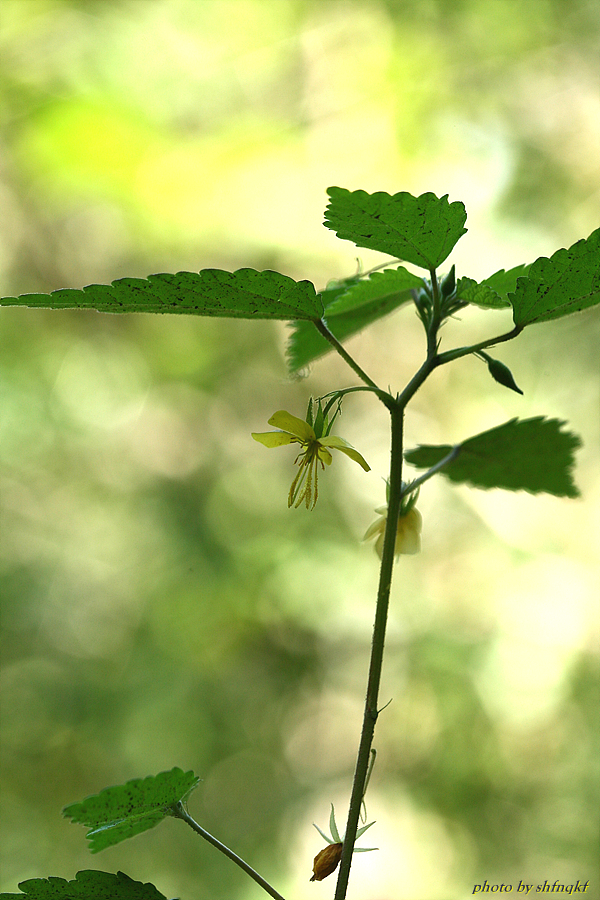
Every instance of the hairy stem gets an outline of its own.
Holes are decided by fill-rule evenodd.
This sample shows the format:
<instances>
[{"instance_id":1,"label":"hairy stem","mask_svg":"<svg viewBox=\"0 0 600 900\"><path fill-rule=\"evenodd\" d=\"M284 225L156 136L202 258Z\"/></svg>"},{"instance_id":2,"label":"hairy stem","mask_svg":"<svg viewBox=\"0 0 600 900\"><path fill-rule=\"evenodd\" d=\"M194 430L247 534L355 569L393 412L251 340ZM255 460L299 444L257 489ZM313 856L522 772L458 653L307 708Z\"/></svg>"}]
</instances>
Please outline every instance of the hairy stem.
<instances>
[{"instance_id":1,"label":"hairy stem","mask_svg":"<svg viewBox=\"0 0 600 900\"><path fill-rule=\"evenodd\" d=\"M391 416L391 453L388 510L381 565L373 633L369 671L362 729L358 752L340 867L334 900L345 900L353 851L369 766L370 754L378 711L378 699L382 668L391 583L394 561L396 532L402 492L402 467L404 407L397 403L388 404Z\"/></svg>"},{"instance_id":2,"label":"hairy stem","mask_svg":"<svg viewBox=\"0 0 600 900\"><path fill-rule=\"evenodd\" d=\"M186 822L194 831L218 849L234 862L272 897L276 900L285 900L267 881L239 856L233 851L213 836L195 821L189 814L182 803L178 802L172 808L172 814Z\"/></svg>"}]
</instances>

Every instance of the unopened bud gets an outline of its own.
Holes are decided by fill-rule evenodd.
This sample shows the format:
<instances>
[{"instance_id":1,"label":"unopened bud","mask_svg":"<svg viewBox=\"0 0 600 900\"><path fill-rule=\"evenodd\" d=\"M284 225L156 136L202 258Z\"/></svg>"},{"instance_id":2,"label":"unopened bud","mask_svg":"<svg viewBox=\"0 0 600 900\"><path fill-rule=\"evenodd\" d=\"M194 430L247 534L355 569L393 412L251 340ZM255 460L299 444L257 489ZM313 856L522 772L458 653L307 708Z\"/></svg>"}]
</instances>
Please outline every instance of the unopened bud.
<instances>
[{"instance_id":1,"label":"unopened bud","mask_svg":"<svg viewBox=\"0 0 600 900\"><path fill-rule=\"evenodd\" d=\"M488 366L489 371L495 381L522 395L523 391L517 386L510 370L506 365L499 361L490 357L486 354L485 358Z\"/></svg>"}]
</instances>

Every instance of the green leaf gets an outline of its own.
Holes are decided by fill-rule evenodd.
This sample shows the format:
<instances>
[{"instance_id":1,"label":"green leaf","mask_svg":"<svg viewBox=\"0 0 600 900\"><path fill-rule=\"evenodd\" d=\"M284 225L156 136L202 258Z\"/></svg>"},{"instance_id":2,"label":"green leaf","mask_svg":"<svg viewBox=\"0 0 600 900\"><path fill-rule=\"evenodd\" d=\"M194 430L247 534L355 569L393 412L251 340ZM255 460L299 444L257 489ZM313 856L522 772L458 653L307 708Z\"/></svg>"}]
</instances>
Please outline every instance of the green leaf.
<instances>
[{"instance_id":1,"label":"green leaf","mask_svg":"<svg viewBox=\"0 0 600 900\"><path fill-rule=\"evenodd\" d=\"M375 279L374 274L362 281L353 280L351 287L340 289L336 286L321 293L325 308L325 316L329 329L341 343L378 319L390 313L403 304L413 299L410 290L398 290L399 284L410 280L422 285L422 279L412 275L405 270L406 276L401 273L397 278L388 276L387 271L379 274L386 277ZM298 321L293 324L287 348L288 365L291 372L296 372L316 359L332 350L331 345L315 328L311 322ZM334 309L343 310L332 315ZM391 281L395 281L394 288Z\"/></svg>"},{"instance_id":2,"label":"green leaf","mask_svg":"<svg viewBox=\"0 0 600 900\"><path fill-rule=\"evenodd\" d=\"M353 241L357 245L386 253L429 270L436 268L445 260L459 239L466 231L464 227L467 216L464 206L461 202L448 203L448 194L439 199L432 193L426 193L417 198L404 191L393 195L383 192L369 194L362 190L352 191L337 187L330 187L327 192L331 199L325 214L325 225L336 232L339 238Z\"/></svg>"},{"instance_id":3,"label":"green leaf","mask_svg":"<svg viewBox=\"0 0 600 900\"><path fill-rule=\"evenodd\" d=\"M125 784L104 789L99 794L90 796L81 802L72 804L63 809L63 816L91 828L86 836L90 842L89 851L94 853L134 836L155 826L171 813L171 807L186 798L199 782L199 778L191 771L185 773L179 768L175 768L144 779L134 779Z\"/></svg>"},{"instance_id":4,"label":"green leaf","mask_svg":"<svg viewBox=\"0 0 600 900\"><path fill-rule=\"evenodd\" d=\"M385 301L389 300L394 301L406 302L407 290L423 287L423 279L401 266L397 268L373 273L368 277L349 287L327 306L326 312L327 318L354 310L373 300Z\"/></svg>"},{"instance_id":5,"label":"green leaf","mask_svg":"<svg viewBox=\"0 0 600 900\"><path fill-rule=\"evenodd\" d=\"M466 277L461 277L458 282L456 295L456 299L465 301L484 308L495 309L510 307L510 303L503 300L497 292L490 286L484 283L478 283L473 279Z\"/></svg>"},{"instance_id":6,"label":"green leaf","mask_svg":"<svg viewBox=\"0 0 600 900\"><path fill-rule=\"evenodd\" d=\"M581 444L580 437L570 432L562 432L561 428L565 423L558 420L537 417L525 420L512 419L502 425L473 437L462 443L457 457L440 471L453 482L466 483L482 488L502 488L510 490L525 490L531 493L547 492L558 496L577 497L579 492L572 479L573 453ZM404 454L406 461L418 468L428 469L435 465L454 449L448 445L422 445Z\"/></svg>"},{"instance_id":7,"label":"green leaf","mask_svg":"<svg viewBox=\"0 0 600 900\"><path fill-rule=\"evenodd\" d=\"M123 313L140 312L189 314L222 317L290 319L319 319L323 311L322 303L310 281L295 282L292 278L270 270L260 272L249 267L232 272L215 269L203 269L199 273L185 272L149 275L147 279L135 278L121 278L108 285L92 284L80 290L67 289L54 291L49 294L25 294L18 297L5 297L0 300L0 305L56 308L54 309L86 308L109 313Z\"/></svg>"},{"instance_id":8,"label":"green leaf","mask_svg":"<svg viewBox=\"0 0 600 900\"><path fill-rule=\"evenodd\" d=\"M458 282L456 298L484 308L496 309L510 308L511 304L507 296L508 292L514 290L518 277L526 275L530 267L526 265L520 265L508 271L502 269L478 283L471 278L463 277Z\"/></svg>"},{"instance_id":9,"label":"green leaf","mask_svg":"<svg viewBox=\"0 0 600 900\"><path fill-rule=\"evenodd\" d=\"M35 878L21 882L18 886L23 893L19 894L4 893L0 894L0 900L32 900L166 900L163 894L159 892L153 884L149 883L144 884L133 880L122 872L116 874L93 870L85 870L77 873L76 878L70 881L59 877Z\"/></svg>"},{"instance_id":10,"label":"green leaf","mask_svg":"<svg viewBox=\"0 0 600 900\"><path fill-rule=\"evenodd\" d=\"M551 320L583 310L600 302L600 227L586 239L579 240L568 249L560 249L549 258L540 257L531 266L527 277L518 278L515 291L509 294L515 325L523 327L529 324Z\"/></svg>"}]
</instances>

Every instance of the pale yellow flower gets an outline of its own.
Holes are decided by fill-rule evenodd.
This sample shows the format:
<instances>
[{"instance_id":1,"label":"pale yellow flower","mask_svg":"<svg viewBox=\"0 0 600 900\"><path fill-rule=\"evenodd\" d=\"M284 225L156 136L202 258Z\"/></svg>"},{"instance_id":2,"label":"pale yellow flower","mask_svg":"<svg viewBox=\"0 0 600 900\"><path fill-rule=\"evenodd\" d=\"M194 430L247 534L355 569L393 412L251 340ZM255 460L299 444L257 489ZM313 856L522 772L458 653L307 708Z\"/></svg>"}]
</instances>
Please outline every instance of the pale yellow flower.
<instances>
[{"instance_id":1,"label":"pale yellow flower","mask_svg":"<svg viewBox=\"0 0 600 900\"><path fill-rule=\"evenodd\" d=\"M299 443L302 449L293 463L299 464L299 470L291 485L288 497L288 506L298 507L304 499L307 509L314 508L318 497L318 465L322 468L331 465L332 459L330 449L337 449L359 464L365 471L369 471L370 467L358 451L342 438L328 434L335 417L329 422L319 407L314 423L301 419L282 409L271 416L267 423L283 430L264 433L252 433L253 438L267 447L272 448L294 443ZM312 408L310 403L308 417L312 420Z\"/></svg>"},{"instance_id":2,"label":"pale yellow flower","mask_svg":"<svg viewBox=\"0 0 600 900\"><path fill-rule=\"evenodd\" d=\"M397 525L395 543L395 555L413 555L421 551L421 542L422 517L415 505L418 491L403 501ZM387 520L388 505L377 508L375 512L380 516L367 530L364 536L363 541L376 537L375 549L380 558L382 557L384 539Z\"/></svg>"}]
</instances>

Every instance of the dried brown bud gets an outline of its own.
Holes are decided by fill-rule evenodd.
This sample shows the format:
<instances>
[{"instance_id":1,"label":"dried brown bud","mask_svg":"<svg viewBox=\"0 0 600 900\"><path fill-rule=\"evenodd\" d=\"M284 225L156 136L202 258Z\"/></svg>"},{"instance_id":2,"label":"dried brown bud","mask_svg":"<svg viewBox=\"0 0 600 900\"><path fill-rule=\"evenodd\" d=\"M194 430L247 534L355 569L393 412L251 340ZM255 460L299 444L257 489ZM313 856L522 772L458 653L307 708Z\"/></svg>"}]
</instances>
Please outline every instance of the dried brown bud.
<instances>
[{"instance_id":1,"label":"dried brown bud","mask_svg":"<svg viewBox=\"0 0 600 900\"><path fill-rule=\"evenodd\" d=\"M314 874L309 881L320 881L335 871L341 859L343 843L334 843L328 845L318 853L314 859L313 870Z\"/></svg>"}]
</instances>

